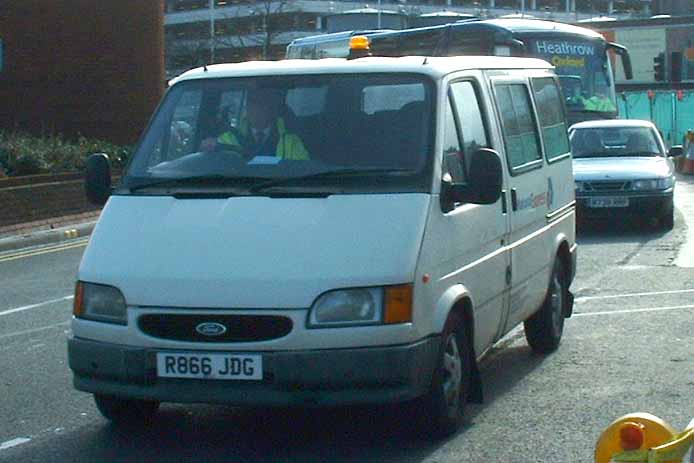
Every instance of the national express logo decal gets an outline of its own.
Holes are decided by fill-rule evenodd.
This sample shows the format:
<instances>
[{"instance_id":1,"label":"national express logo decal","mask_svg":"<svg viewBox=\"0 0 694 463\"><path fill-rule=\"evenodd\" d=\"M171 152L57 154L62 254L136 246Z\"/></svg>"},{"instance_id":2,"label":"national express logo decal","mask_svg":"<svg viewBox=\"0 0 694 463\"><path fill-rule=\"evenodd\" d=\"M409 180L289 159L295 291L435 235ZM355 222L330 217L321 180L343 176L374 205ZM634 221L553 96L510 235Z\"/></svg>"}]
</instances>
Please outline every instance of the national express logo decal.
<instances>
[{"instance_id":1,"label":"national express logo decal","mask_svg":"<svg viewBox=\"0 0 694 463\"><path fill-rule=\"evenodd\" d=\"M590 59L596 55L595 45L566 42L564 41L559 42L543 40L538 40L535 45L537 54L545 56L555 67L569 67L582 68L586 66L586 58Z\"/></svg>"}]
</instances>

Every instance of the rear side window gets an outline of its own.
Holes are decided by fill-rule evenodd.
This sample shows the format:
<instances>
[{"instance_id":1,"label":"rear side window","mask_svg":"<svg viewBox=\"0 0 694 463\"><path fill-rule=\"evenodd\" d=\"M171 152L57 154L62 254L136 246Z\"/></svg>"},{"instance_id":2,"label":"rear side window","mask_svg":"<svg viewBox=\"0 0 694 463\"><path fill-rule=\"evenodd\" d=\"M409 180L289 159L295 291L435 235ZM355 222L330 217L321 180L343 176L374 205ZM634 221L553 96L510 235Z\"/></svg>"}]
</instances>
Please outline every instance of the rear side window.
<instances>
[{"instance_id":1,"label":"rear side window","mask_svg":"<svg viewBox=\"0 0 694 463\"><path fill-rule=\"evenodd\" d=\"M539 121L545 146L546 157L550 161L566 154L570 151L566 125L562 103L558 87L553 79L549 78L535 78L533 81L533 89L535 96Z\"/></svg>"},{"instance_id":2,"label":"rear side window","mask_svg":"<svg viewBox=\"0 0 694 463\"><path fill-rule=\"evenodd\" d=\"M365 87L362 92L362 112L371 115L380 111L390 111L402 109L405 105L416 102L423 103L425 98L425 91L424 86L419 83L414 84L384 85L376 85Z\"/></svg>"},{"instance_id":3,"label":"rear side window","mask_svg":"<svg viewBox=\"0 0 694 463\"><path fill-rule=\"evenodd\" d=\"M496 86L497 103L501 116L504 132L505 144L508 161L513 172L521 168L542 159L539 142L539 138L528 91L526 86L522 84L502 84Z\"/></svg>"},{"instance_id":4,"label":"rear side window","mask_svg":"<svg viewBox=\"0 0 694 463\"><path fill-rule=\"evenodd\" d=\"M327 93L327 86L322 86L318 87L307 87L291 89L287 92L286 102L287 106L291 109L295 116L299 117L314 116L319 114L324 110Z\"/></svg>"}]
</instances>

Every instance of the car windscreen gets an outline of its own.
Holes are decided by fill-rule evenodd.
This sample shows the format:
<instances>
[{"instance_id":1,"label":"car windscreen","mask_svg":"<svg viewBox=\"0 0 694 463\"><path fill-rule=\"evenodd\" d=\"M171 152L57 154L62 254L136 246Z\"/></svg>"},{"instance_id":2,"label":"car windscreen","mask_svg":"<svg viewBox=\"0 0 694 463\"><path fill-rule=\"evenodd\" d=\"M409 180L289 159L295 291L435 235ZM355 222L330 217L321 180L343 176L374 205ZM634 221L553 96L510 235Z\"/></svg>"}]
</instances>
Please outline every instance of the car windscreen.
<instances>
[{"instance_id":1,"label":"car windscreen","mask_svg":"<svg viewBox=\"0 0 694 463\"><path fill-rule=\"evenodd\" d=\"M366 75L320 75L242 78L222 78L185 81L174 85L169 91L135 153L123 180L123 187L144 187L157 184L161 180L173 180L178 187L200 186L202 178L244 187L272 180L297 179L286 183L296 187L303 185L338 187L351 191L422 191L430 186L432 139L431 132L433 83L423 76L390 73Z\"/></svg>"},{"instance_id":2,"label":"car windscreen","mask_svg":"<svg viewBox=\"0 0 694 463\"><path fill-rule=\"evenodd\" d=\"M606 127L602 128L582 128L574 130L570 133L570 139L573 158L626 156L663 156L664 148L653 130L647 127Z\"/></svg>"}]
</instances>

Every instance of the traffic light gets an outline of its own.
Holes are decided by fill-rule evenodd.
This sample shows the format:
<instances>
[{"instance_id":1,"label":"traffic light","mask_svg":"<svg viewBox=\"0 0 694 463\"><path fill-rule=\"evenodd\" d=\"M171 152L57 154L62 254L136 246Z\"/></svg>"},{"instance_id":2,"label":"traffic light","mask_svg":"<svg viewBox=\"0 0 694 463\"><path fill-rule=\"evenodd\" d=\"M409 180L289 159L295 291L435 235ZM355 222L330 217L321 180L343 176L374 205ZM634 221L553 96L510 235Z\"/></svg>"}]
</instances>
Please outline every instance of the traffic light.
<instances>
[{"instance_id":1,"label":"traffic light","mask_svg":"<svg viewBox=\"0 0 694 463\"><path fill-rule=\"evenodd\" d=\"M671 68L671 76L670 80L673 82L680 82L682 79L682 72L683 56L682 52L671 52L671 60L670 64Z\"/></svg>"},{"instance_id":2,"label":"traffic light","mask_svg":"<svg viewBox=\"0 0 694 463\"><path fill-rule=\"evenodd\" d=\"M653 60L654 80L657 81L665 81L665 53L661 51L655 58L654 56Z\"/></svg>"}]
</instances>

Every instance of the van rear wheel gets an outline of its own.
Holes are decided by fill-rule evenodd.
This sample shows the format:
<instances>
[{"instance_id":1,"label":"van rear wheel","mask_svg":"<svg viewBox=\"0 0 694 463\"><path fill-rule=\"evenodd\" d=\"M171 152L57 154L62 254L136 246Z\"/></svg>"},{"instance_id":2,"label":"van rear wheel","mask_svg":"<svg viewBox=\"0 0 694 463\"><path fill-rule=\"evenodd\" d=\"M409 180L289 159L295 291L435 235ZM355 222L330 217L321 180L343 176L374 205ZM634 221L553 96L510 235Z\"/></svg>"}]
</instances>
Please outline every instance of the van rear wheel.
<instances>
[{"instance_id":1,"label":"van rear wheel","mask_svg":"<svg viewBox=\"0 0 694 463\"><path fill-rule=\"evenodd\" d=\"M94 397L99 412L107 419L118 425L129 426L143 426L149 424L158 410L159 406L159 402L153 401L135 400L97 394Z\"/></svg>"},{"instance_id":2,"label":"van rear wheel","mask_svg":"<svg viewBox=\"0 0 694 463\"><path fill-rule=\"evenodd\" d=\"M559 346L564 326L564 320L568 311L569 295L565 269L561 260L557 255L546 298L540 310L524 322L525 335L528 343L534 352L543 354L555 351Z\"/></svg>"},{"instance_id":3,"label":"van rear wheel","mask_svg":"<svg viewBox=\"0 0 694 463\"><path fill-rule=\"evenodd\" d=\"M462 321L454 312L449 316L443 331L437 366L434 372L430 391L424 396L416 401L416 410L419 414L418 418L423 420L422 424L425 431L433 437L445 437L457 431L463 423L465 407L467 402L470 389L471 367L470 349Z\"/></svg>"}]
</instances>

